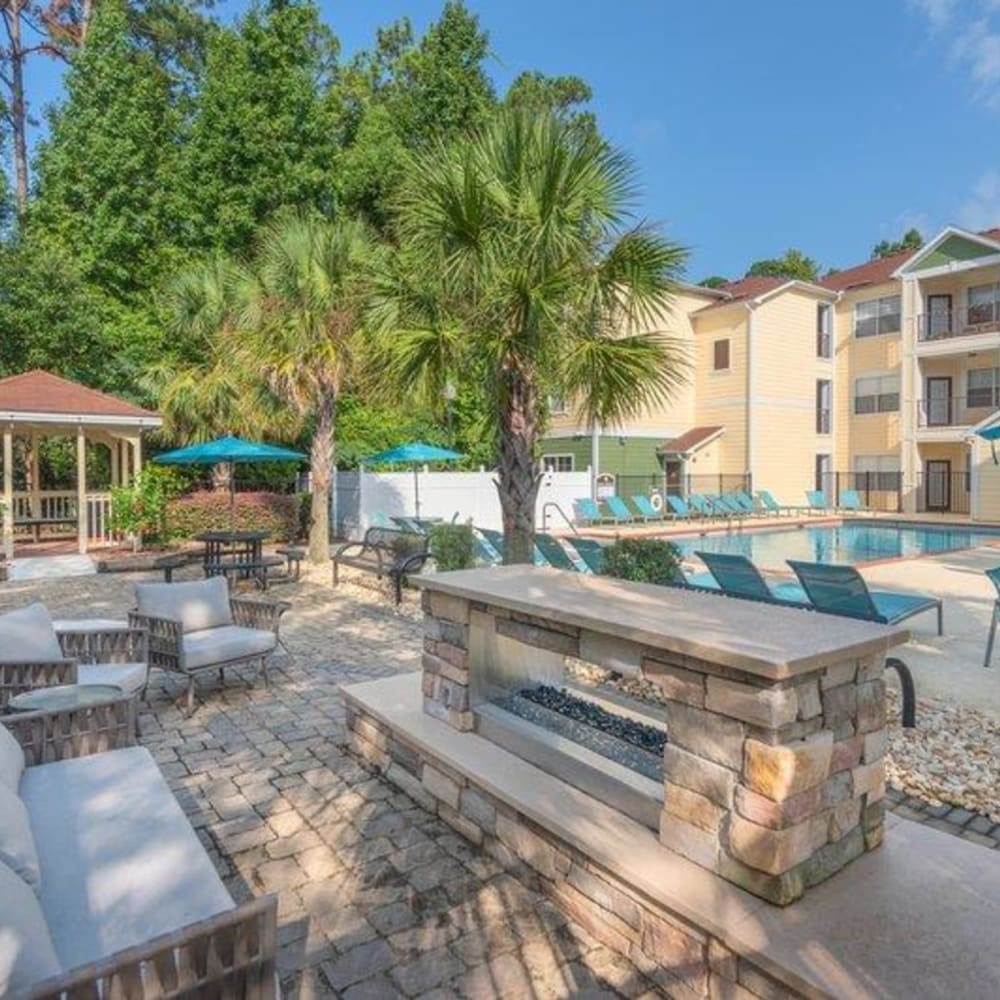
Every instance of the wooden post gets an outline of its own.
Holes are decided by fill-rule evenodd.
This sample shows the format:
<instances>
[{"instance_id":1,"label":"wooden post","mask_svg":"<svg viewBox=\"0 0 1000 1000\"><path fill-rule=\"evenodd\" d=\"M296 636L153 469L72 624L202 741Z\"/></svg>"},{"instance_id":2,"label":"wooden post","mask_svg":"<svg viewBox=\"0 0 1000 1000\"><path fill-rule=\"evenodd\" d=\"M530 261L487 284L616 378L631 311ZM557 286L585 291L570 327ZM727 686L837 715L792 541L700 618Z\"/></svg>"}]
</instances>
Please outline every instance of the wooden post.
<instances>
[{"instance_id":1,"label":"wooden post","mask_svg":"<svg viewBox=\"0 0 1000 1000\"><path fill-rule=\"evenodd\" d=\"M134 476L137 477L141 474L142 465L141 442L141 436L138 435L131 439L133 454L133 464Z\"/></svg>"},{"instance_id":2,"label":"wooden post","mask_svg":"<svg viewBox=\"0 0 1000 1000\"><path fill-rule=\"evenodd\" d=\"M3 431L3 543L4 553L7 559L12 559L14 555L14 517L13 494L13 435L12 428L9 424Z\"/></svg>"},{"instance_id":3,"label":"wooden post","mask_svg":"<svg viewBox=\"0 0 1000 1000\"><path fill-rule=\"evenodd\" d=\"M120 453L120 442L117 438L112 438L109 443L111 484L112 488L120 485L120 471L119 467Z\"/></svg>"},{"instance_id":4,"label":"wooden post","mask_svg":"<svg viewBox=\"0 0 1000 1000\"><path fill-rule=\"evenodd\" d=\"M81 554L86 553L88 545L88 526L86 488L86 437L82 424L77 429L77 497L78 519L78 549Z\"/></svg>"},{"instance_id":5,"label":"wooden post","mask_svg":"<svg viewBox=\"0 0 1000 1000\"><path fill-rule=\"evenodd\" d=\"M38 431L32 430L30 435L28 467L30 498L30 516L35 519L42 518L40 488L40 466L38 448ZM36 523L32 529L33 538L35 542L39 542L41 535L41 526Z\"/></svg>"}]
</instances>

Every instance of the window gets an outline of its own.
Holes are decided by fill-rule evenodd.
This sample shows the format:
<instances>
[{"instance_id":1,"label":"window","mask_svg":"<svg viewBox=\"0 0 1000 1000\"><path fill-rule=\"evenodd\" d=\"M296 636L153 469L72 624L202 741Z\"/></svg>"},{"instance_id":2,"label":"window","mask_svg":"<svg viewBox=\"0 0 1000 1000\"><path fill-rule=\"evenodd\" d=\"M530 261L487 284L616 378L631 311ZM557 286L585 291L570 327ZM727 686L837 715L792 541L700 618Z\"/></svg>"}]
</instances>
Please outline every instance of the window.
<instances>
[{"instance_id":1,"label":"window","mask_svg":"<svg viewBox=\"0 0 1000 1000\"><path fill-rule=\"evenodd\" d=\"M730 342L728 338L714 341L713 347L714 351L713 364L713 370L718 371L728 370L730 367Z\"/></svg>"},{"instance_id":2,"label":"window","mask_svg":"<svg viewBox=\"0 0 1000 1000\"><path fill-rule=\"evenodd\" d=\"M831 430L831 380L817 380L816 385L816 433L821 434L829 434Z\"/></svg>"},{"instance_id":3,"label":"window","mask_svg":"<svg viewBox=\"0 0 1000 1000\"><path fill-rule=\"evenodd\" d=\"M901 328L901 297L896 295L856 303L854 309L854 334L856 338L899 332Z\"/></svg>"},{"instance_id":4,"label":"window","mask_svg":"<svg viewBox=\"0 0 1000 1000\"><path fill-rule=\"evenodd\" d=\"M982 368L978 369L969 369L967 373L967 407L972 408L992 408L1000 406L1000 368Z\"/></svg>"},{"instance_id":5,"label":"window","mask_svg":"<svg viewBox=\"0 0 1000 1000\"><path fill-rule=\"evenodd\" d=\"M899 456L890 455L855 455L854 464L855 481L854 485L855 489L894 491L899 489L901 482Z\"/></svg>"},{"instance_id":6,"label":"window","mask_svg":"<svg viewBox=\"0 0 1000 1000\"><path fill-rule=\"evenodd\" d=\"M893 375L869 376L856 378L854 384L854 413L859 415L876 413L895 412L899 410L900 382L899 374Z\"/></svg>"},{"instance_id":7,"label":"window","mask_svg":"<svg viewBox=\"0 0 1000 1000\"><path fill-rule=\"evenodd\" d=\"M997 318L998 287L992 283L969 287L967 291L968 305L968 324L973 325L991 322Z\"/></svg>"},{"instance_id":8,"label":"window","mask_svg":"<svg viewBox=\"0 0 1000 1000\"><path fill-rule=\"evenodd\" d=\"M828 359L832 357L832 307L827 303L818 303L817 308L817 357Z\"/></svg>"},{"instance_id":9,"label":"window","mask_svg":"<svg viewBox=\"0 0 1000 1000\"><path fill-rule=\"evenodd\" d=\"M570 472L574 471L574 456L571 454L550 454L542 456L543 468L545 472Z\"/></svg>"},{"instance_id":10,"label":"window","mask_svg":"<svg viewBox=\"0 0 1000 1000\"><path fill-rule=\"evenodd\" d=\"M560 394L556 393L550 393L548 397L548 405L549 413L553 415L558 415L565 414L567 411L564 397Z\"/></svg>"},{"instance_id":11,"label":"window","mask_svg":"<svg viewBox=\"0 0 1000 1000\"><path fill-rule=\"evenodd\" d=\"M826 491L830 484L832 463L830 454L816 454L815 459L815 465L814 488L819 491Z\"/></svg>"}]
</instances>

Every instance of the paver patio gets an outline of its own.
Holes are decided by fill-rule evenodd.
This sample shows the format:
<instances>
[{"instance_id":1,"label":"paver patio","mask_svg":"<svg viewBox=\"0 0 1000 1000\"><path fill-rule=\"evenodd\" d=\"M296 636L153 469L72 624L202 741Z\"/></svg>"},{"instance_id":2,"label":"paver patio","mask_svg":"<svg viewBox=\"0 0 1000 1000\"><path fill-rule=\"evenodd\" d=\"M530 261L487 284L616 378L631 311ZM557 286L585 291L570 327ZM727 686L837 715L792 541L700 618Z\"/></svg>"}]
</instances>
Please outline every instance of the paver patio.
<instances>
[{"instance_id":1,"label":"paver patio","mask_svg":"<svg viewBox=\"0 0 1000 1000\"><path fill-rule=\"evenodd\" d=\"M150 749L236 900L266 891L279 893L280 968L285 995L295 997L468 997L659 996L654 969L639 970L597 942L536 893L530 869L507 870L391 785L368 771L344 751L344 709L338 685L419 669L420 642L415 600L400 614L376 595L354 587L330 588L326 571L274 593L294 605L283 621L282 636L292 655L275 660L270 690L232 675L223 690L206 681L195 713L187 718L172 702L181 688L157 672L140 720L143 743ZM0 611L41 599L58 617L124 616L140 573L7 583L0 591ZM921 809L918 801L897 796L899 810L995 846L997 830L974 827L975 817Z\"/></svg>"},{"instance_id":2,"label":"paver patio","mask_svg":"<svg viewBox=\"0 0 1000 1000\"><path fill-rule=\"evenodd\" d=\"M275 660L270 690L249 686L234 674L221 691L211 683L199 688L200 705L190 718L174 706L171 681L156 673L140 720L141 742L150 749L236 901L267 891L279 893L279 961L286 997L468 997L660 996L654 982L569 921L533 889L530 870L512 874L384 780L374 776L343 751L344 710L337 686L418 668L420 645L417 621L352 588L331 592L326 572L313 581L287 586L275 594L294 603L283 621L282 636L293 656ZM136 574L8 583L0 592L0 611L43 600L55 616L125 616Z\"/></svg>"}]
</instances>

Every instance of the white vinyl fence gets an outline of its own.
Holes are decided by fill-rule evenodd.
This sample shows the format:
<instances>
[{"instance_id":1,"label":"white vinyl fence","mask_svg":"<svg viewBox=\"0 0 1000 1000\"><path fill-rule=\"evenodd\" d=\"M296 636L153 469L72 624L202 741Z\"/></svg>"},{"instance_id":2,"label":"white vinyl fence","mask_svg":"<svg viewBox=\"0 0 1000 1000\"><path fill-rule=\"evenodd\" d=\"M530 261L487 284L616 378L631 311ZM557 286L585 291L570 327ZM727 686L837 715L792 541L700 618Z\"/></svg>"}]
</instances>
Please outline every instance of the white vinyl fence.
<instances>
[{"instance_id":1,"label":"white vinyl fence","mask_svg":"<svg viewBox=\"0 0 1000 1000\"><path fill-rule=\"evenodd\" d=\"M386 517L416 514L413 472L376 473L365 471L337 471L331 517L337 537L356 539L381 515ZM476 472L430 472L421 470L419 476L420 517L463 520L472 520L475 525L500 530L502 523L494 472L483 470ZM536 525L539 530L564 528L568 525L556 506L571 519L573 499L590 496L591 478L589 469L575 472L546 472L542 478L536 508Z\"/></svg>"}]
</instances>

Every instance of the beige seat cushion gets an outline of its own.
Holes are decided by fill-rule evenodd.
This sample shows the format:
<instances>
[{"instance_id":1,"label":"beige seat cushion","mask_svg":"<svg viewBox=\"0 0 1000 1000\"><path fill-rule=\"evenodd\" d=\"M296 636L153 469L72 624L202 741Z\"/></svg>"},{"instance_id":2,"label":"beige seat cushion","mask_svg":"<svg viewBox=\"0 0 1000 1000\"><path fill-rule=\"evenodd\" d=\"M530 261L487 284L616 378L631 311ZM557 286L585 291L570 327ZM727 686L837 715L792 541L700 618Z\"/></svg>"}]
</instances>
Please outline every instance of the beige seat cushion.
<instances>
[{"instance_id":1,"label":"beige seat cushion","mask_svg":"<svg viewBox=\"0 0 1000 1000\"><path fill-rule=\"evenodd\" d=\"M58 975L62 970L37 896L28 885L4 864L0 862L0 997L26 990L29 986L51 976Z\"/></svg>"},{"instance_id":2,"label":"beige seat cushion","mask_svg":"<svg viewBox=\"0 0 1000 1000\"><path fill-rule=\"evenodd\" d=\"M32 661L53 662L64 658L50 615L43 604L35 603L26 607L0 615L0 648L4 660L10 662L28 662Z\"/></svg>"},{"instance_id":3,"label":"beige seat cushion","mask_svg":"<svg viewBox=\"0 0 1000 1000\"><path fill-rule=\"evenodd\" d=\"M146 748L132 747L27 768L20 789L32 824L42 872L41 906L60 962L68 970L233 908L234 904L211 861Z\"/></svg>"},{"instance_id":4,"label":"beige seat cushion","mask_svg":"<svg viewBox=\"0 0 1000 1000\"><path fill-rule=\"evenodd\" d=\"M181 622L182 632L187 633L229 625L233 622L230 606L228 585L224 577L215 577L205 580L174 583L141 583L135 585L138 610L140 614Z\"/></svg>"},{"instance_id":5,"label":"beige seat cushion","mask_svg":"<svg viewBox=\"0 0 1000 1000\"><path fill-rule=\"evenodd\" d=\"M17 793L20 779L25 767L25 756L22 748L11 732L0 721L0 785Z\"/></svg>"},{"instance_id":6,"label":"beige seat cushion","mask_svg":"<svg viewBox=\"0 0 1000 1000\"><path fill-rule=\"evenodd\" d=\"M27 810L19 796L4 785L0 790L0 861L31 886L35 892L39 892L41 887L40 866Z\"/></svg>"},{"instance_id":7,"label":"beige seat cushion","mask_svg":"<svg viewBox=\"0 0 1000 1000\"><path fill-rule=\"evenodd\" d=\"M274 650L277 641L275 635L269 631L231 625L226 627L206 629L185 634L182 639L182 650L184 658L184 666L188 669L196 669L239 659L267 654Z\"/></svg>"},{"instance_id":8,"label":"beige seat cushion","mask_svg":"<svg viewBox=\"0 0 1000 1000\"><path fill-rule=\"evenodd\" d=\"M100 663L96 664L79 664L77 671L78 684L87 685L116 685L127 695L137 694L146 684L148 669L145 663Z\"/></svg>"}]
</instances>

